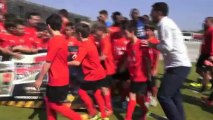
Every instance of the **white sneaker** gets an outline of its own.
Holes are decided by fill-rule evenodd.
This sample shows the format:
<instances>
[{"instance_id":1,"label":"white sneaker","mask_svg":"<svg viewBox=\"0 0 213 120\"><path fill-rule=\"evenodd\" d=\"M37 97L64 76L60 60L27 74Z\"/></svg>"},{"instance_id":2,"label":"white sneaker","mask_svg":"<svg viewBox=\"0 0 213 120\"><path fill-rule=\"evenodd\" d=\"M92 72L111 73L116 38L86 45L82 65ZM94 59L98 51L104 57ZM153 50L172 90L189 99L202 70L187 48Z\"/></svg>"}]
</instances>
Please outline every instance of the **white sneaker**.
<instances>
[{"instance_id":1,"label":"white sneaker","mask_svg":"<svg viewBox=\"0 0 213 120\"><path fill-rule=\"evenodd\" d=\"M151 97L151 100L150 105L154 107L157 107L158 103L157 98L155 97Z\"/></svg>"}]
</instances>

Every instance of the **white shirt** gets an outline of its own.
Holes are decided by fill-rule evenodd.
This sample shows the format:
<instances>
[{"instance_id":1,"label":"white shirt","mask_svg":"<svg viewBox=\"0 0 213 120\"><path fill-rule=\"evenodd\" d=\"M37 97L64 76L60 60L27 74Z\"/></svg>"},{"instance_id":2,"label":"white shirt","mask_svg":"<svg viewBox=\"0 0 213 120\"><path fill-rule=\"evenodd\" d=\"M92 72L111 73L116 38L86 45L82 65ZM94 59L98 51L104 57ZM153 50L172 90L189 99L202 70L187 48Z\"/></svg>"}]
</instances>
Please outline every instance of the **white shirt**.
<instances>
[{"instance_id":1,"label":"white shirt","mask_svg":"<svg viewBox=\"0 0 213 120\"><path fill-rule=\"evenodd\" d=\"M160 42L161 43L157 45L157 49L160 50L164 58L165 69L166 68L183 66L187 67L191 67L191 63L189 58L188 55L186 46L184 43L184 41L183 36L181 31L178 27L173 20L167 17L163 17L159 23L158 24L158 33Z\"/></svg>"}]
</instances>

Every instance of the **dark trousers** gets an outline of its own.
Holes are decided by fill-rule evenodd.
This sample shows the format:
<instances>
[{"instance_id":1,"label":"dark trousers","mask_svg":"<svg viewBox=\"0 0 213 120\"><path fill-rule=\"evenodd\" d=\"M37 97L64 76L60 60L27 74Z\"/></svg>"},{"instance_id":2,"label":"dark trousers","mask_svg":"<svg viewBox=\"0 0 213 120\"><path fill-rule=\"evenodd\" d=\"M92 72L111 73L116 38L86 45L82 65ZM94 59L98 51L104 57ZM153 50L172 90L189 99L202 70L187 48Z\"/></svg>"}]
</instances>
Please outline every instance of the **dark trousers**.
<instances>
[{"instance_id":1,"label":"dark trousers","mask_svg":"<svg viewBox=\"0 0 213 120\"><path fill-rule=\"evenodd\" d=\"M182 67L176 67L168 68L165 73L160 87L158 93L158 99L166 115L169 120L185 120L185 115L182 103L182 96L180 90L186 78L189 73L190 69L190 67L184 67L180 66Z\"/></svg>"}]
</instances>

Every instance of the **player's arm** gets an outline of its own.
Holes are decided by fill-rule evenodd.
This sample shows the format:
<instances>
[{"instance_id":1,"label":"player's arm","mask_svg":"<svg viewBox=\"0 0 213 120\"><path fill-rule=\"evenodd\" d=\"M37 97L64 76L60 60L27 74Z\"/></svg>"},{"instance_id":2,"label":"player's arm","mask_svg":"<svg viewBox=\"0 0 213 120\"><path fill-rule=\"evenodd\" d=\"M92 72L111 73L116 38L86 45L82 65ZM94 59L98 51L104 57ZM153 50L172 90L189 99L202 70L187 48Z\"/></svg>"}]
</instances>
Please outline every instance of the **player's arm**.
<instances>
[{"instance_id":1,"label":"player's arm","mask_svg":"<svg viewBox=\"0 0 213 120\"><path fill-rule=\"evenodd\" d=\"M68 65L73 66L80 66L81 62L77 61L73 60L75 61L72 61L68 62Z\"/></svg>"},{"instance_id":2,"label":"player's arm","mask_svg":"<svg viewBox=\"0 0 213 120\"><path fill-rule=\"evenodd\" d=\"M58 50L60 49L60 45L56 43L58 42L57 41L53 39L54 40L50 40L48 46L48 50L46 58L46 62L43 66L40 74L39 75L38 79L35 81L34 86L37 88L35 89L39 89L42 83L44 77L47 73L49 70L51 66L51 62L52 63L54 59L57 54Z\"/></svg>"},{"instance_id":3,"label":"player's arm","mask_svg":"<svg viewBox=\"0 0 213 120\"><path fill-rule=\"evenodd\" d=\"M13 58L20 59L22 58L22 55L18 53L12 51L8 48L1 48L1 52L8 55L12 56Z\"/></svg>"},{"instance_id":4,"label":"player's arm","mask_svg":"<svg viewBox=\"0 0 213 120\"><path fill-rule=\"evenodd\" d=\"M25 47L19 46L15 46L17 47L13 47L12 50L15 51L23 53L37 53L38 51L38 49Z\"/></svg>"},{"instance_id":5,"label":"player's arm","mask_svg":"<svg viewBox=\"0 0 213 120\"><path fill-rule=\"evenodd\" d=\"M74 60L69 62L68 61L68 65L73 66L80 66L81 63L85 57L87 53L87 50L82 47L81 48L80 46L78 51L77 56L72 56Z\"/></svg>"},{"instance_id":6,"label":"player's arm","mask_svg":"<svg viewBox=\"0 0 213 120\"><path fill-rule=\"evenodd\" d=\"M161 40L159 44L157 44L149 43L149 47L150 47L160 50L162 52L169 52L173 50L172 37L172 30L168 29L170 28L166 26L162 26L160 29L161 32L159 33L161 38Z\"/></svg>"},{"instance_id":7,"label":"player's arm","mask_svg":"<svg viewBox=\"0 0 213 120\"><path fill-rule=\"evenodd\" d=\"M110 43L107 42L109 41L105 41L104 46L103 44L102 48L103 46L102 51L100 58L102 61L106 59L108 54L109 54L110 50L109 51L110 47Z\"/></svg>"},{"instance_id":8,"label":"player's arm","mask_svg":"<svg viewBox=\"0 0 213 120\"><path fill-rule=\"evenodd\" d=\"M101 52L100 59L102 61L106 59L109 51L107 48L107 46L103 46L103 50L102 48L103 51Z\"/></svg>"},{"instance_id":9,"label":"player's arm","mask_svg":"<svg viewBox=\"0 0 213 120\"><path fill-rule=\"evenodd\" d=\"M37 89L39 89L42 83L44 76L46 75L50 68L51 64L50 62L46 62L43 66L41 71L39 75L37 80L36 81L34 85L36 88Z\"/></svg>"}]
</instances>

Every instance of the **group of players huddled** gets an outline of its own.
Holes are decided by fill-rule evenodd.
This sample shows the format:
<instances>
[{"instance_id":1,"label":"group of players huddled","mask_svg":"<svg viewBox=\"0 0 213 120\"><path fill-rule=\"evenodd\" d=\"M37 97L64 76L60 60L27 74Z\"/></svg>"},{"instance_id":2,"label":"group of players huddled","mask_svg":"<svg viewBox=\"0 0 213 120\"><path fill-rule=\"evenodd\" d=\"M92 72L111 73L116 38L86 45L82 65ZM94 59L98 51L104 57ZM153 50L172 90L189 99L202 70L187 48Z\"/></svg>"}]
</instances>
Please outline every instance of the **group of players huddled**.
<instances>
[{"instance_id":1,"label":"group of players huddled","mask_svg":"<svg viewBox=\"0 0 213 120\"><path fill-rule=\"evenodd\" d=\"M156 106L157 102L156 98L157 94L157 88L155 83L156 79L159 55L159 51L153 48L149 48L145 43L147 42L155 44L159 43L155 31L155 26L149 19L148 15L141 16L138 9L132 9L130 13L131 17L130 21L119 12L113 12L112 17L113 23L111 24L108 20L108 13L105 9L100 11L96 22L89 23L85 21L71 22L68 17L68 12L64 9L55 14L53 14L46 19L46 23L42 22L41 16L35 12L28 13L25 20L21 19L17 16L13 14L0 14L0 50L3 62L12 59L10 58L22 59L22 54L35 54L47 50L46 62L43 67L38 78L35 83L35 87L39 89L45 74L49 73L49 78L45 100L48 120L56 120L56 112L60 113L66 117L73 120L82 120L81 115L71 109L64 104L68 93L70 85L79 85L78 93L88 111L89 117L90 120L98 120L96 119L108 120L113 113L112 99L111 95L117 91L120 96L121 106L127 109L125 120L132 120L132 115L134 111L136 104L139 104L143 111L142 120L145 120L148 109L147 103L151 103L151 105ZM97 110L93 101L87 91L92 91L93 95L98 106L98 110ZM127 98L129 98L127 106ZM148 98L152 98L151 102Z\"/></svg>"}]
</instances>

